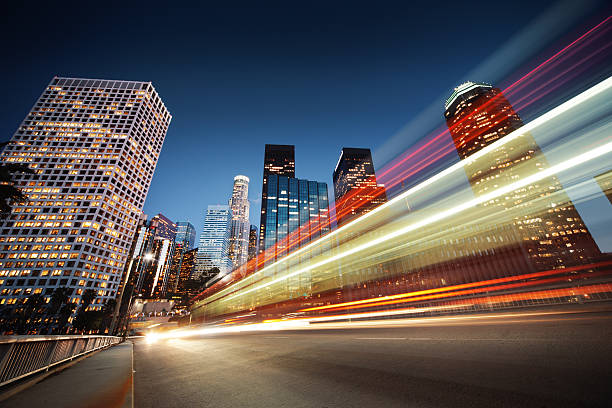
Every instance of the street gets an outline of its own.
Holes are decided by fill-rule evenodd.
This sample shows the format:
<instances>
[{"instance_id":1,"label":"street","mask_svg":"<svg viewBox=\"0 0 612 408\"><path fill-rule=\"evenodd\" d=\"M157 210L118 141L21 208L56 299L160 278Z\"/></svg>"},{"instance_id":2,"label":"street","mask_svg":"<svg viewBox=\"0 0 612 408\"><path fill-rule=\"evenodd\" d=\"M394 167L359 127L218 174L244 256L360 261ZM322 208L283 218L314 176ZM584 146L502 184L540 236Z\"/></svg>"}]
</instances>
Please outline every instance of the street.
<instances>
[{"instance_id":1,"label":"street","mask_svg":"<svg viewBox=\"0 0 612 408\"><path fill-rule=\"evenodd\" d=\"M495 315L421 319L400 327L306 330L225 334L163 340L150 344L143 339L134 340L135 406L141 407L407 407L526 407L605 406L611 390L612 314L605 311L570 313L552 313L533 310Z\"/></svg>"}]
</instances>

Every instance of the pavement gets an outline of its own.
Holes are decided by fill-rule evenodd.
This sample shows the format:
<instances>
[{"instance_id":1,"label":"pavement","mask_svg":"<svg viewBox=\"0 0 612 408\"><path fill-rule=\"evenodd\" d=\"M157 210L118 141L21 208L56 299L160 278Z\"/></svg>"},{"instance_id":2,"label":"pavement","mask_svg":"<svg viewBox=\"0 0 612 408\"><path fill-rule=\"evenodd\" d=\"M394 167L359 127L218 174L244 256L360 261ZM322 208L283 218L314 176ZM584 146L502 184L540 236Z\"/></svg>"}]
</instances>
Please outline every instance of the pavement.
<instances>
[{"instance_id":1,"label":"pavement","mask_svg":"<svg viewBox=\"0 0 612 408\"><path fill-rule=\"evenodd\" d=\"M133 406L132 361L133 346L131 342L126 342L94 354L87 358L46 378L40 382L0 403L2 408L29 408L33 407L58 408L128 408Z\"/></svg>"},{"instance_id":2,"label":"pavement","mask_svg":"<svg viewBox=\"0 0 612 408\"><path fill-rule=\"evenodd\" d=\"M138 339L134 344L135 407L368 407L573 407L608 406L612 390L612 313L546 313L530 312L484 316L420 319L411 324L392 327L239 333L168 339L150 344Z\"/></svg>"}]
</instances>

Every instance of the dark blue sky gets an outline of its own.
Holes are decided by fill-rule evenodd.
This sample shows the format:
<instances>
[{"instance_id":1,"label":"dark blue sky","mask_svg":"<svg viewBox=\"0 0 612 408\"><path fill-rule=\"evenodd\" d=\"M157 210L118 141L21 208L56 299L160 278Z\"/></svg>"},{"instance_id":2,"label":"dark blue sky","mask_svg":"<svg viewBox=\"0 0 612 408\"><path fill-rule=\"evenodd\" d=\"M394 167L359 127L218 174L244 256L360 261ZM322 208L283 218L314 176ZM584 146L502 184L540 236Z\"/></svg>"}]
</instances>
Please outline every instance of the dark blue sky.
<instances>
[{"instance_id":1,"label":"dark blue sky","mask_svg":"<svg viewBox=\"0 0 612 408\"><path fill-rule=\"evenodd\" d=\"M12 6L2 14L1 40L4 58L1 66L4 94L0 119L1 140L9 139L46 84L54 75L152 81L173 117L145 206L145 212L151 216L159 212L176 221L189 220L201 231L205 206L228 201L235 174L244 174L251 178L251 222L258 222L264 143L295 144L297 177L329 182L332 199L331 175L342 146L369 147L375 150L430 104L439 102L441 122L444 96L469 72L553 4L550 1L483 1L422 2L412 6L407 1L395 2L217 2L193 6L151 1L137 5L123 5L53 2ZM416 141L422 134L406 135ZM496 78L472 78L489 82Z\"/></svg>"}]
</instances>

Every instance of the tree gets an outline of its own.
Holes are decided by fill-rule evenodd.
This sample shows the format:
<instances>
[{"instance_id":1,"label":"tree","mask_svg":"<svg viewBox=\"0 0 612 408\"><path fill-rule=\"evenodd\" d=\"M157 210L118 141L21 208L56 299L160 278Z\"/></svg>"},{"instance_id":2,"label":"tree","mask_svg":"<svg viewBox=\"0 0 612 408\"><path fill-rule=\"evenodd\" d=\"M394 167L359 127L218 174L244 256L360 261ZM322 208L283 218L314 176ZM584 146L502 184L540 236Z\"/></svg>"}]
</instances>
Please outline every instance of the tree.
<instances>
[{"instance_id":1,"label":"tree","mask_svg":"<svg viewBox=\"0 0 612 408\"><path fill-rule=\"evenodd\" d=\"M99 331L103 335L107 328L110 328L115 311L117 303L116 299L110 299L103 305L101 313L102 317L101 326L100 324Z\"/></svg>"},{"instance_id":2,"label":"tree","mask_svg":"<svg viewBox=\"0 0 612 408\"><path fill-rule=\"evenodd\" d=\"M100 311L87 311L87 309L93 302L97 296L96 290L88 289L81 295L81 304L73 323L73 327L80 332L94 330L100 322L102 315Z\"/></svg>"},{"instance_id":3,"label":"tree","mask_svg":"<svg viewBox=\"0 0 612 408\"><path fill-rule=\"evenodd\" d=\"M58 287L53 292L47 308L47 326L56 326L51 328L51 332L55 332L60 334L63 333L69 318L75 310L76 305L70 302L71 289L64 287Z\"/></svg>"},{"instance_id":4,"label":"tree","mask_svg":"<svg viewBox=\"0 0 612 408\"><path fill-rule=\"evenodd\" d=\"M15 181L13 178L15 174L20 173L34 174L34 171L27 166L27 165L15 163L2 163L0 166L0 218L6 218L11 212L12 206L18 203L25 203L27 198L20 189L15 186ZM0 149L8 144L8 142L0 143Z\"/></svg>"}]
</instances>

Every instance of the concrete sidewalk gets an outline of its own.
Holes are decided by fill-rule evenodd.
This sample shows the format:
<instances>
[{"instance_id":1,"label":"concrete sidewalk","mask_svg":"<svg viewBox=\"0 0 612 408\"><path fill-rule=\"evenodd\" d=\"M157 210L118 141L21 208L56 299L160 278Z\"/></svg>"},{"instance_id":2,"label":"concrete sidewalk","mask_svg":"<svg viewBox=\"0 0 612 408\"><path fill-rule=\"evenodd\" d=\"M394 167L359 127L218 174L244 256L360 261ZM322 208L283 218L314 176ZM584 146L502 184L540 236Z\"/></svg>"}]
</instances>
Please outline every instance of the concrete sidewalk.
<instances>
[{"instance_id":1,"label":"concrete sidewalk","mask_svg":"<svg viewBox=\"0 0 612 408\"><path fill-rule=\"evenodd\" d=\"M112 408L116 407L129 408L133 407L133 380L132 375L133 345L128 341L97 353L45 379L40 382L0 403L2 407L11 407L19 408L23 407L84 408Z\"/></svg>"}]
</instances>

